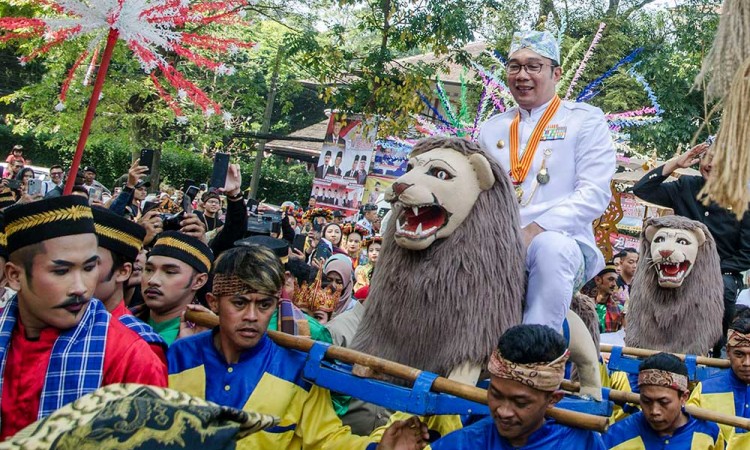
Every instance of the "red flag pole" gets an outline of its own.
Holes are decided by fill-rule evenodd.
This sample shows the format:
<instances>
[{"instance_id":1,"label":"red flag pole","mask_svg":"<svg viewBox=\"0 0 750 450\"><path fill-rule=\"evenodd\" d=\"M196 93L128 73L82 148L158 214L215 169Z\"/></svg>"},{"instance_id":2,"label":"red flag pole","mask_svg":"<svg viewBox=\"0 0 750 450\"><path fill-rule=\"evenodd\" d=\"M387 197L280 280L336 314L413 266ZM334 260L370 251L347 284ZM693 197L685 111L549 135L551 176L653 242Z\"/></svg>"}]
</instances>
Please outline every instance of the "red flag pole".
<instances>
[{"instance_id":1,"label":"red flag pole","mask_svg":"<svg viewBox=\"0 0 750 450\"><path fill-rule=\"evenodd\" d=\"M67 195L71 193L82 157L83 151L85 147L100 95L114 48L118 38L118 31L115 29L110 29L100 66L94 85L92 93L77 145L63 193Z\"/></svg>"}]
</instances>

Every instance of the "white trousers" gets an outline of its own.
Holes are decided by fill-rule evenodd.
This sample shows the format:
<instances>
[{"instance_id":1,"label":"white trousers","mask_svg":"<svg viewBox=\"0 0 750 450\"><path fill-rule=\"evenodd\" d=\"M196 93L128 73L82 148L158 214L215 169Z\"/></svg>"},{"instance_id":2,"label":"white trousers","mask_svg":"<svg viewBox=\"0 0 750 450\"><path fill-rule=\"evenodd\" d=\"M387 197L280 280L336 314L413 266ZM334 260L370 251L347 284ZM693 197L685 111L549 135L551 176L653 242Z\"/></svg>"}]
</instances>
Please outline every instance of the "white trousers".
<instances>
[{"instance_id":1,"label":"white trousers","mask_svg":"<svg viewBox=\"0 0 750 450\"><path fill-rule=\"evenodd\" d=\"M563 322L571 303L576 276L584 263L584 256L578 244L575 240L560 233L551 231L545 231L536 236L532 241L527 250L526 263L528 274L528 285L526 295L526 306L523 316L523 324L540 324L549 326L556 330L561 330Z\"/></svg>"}]
</instances>

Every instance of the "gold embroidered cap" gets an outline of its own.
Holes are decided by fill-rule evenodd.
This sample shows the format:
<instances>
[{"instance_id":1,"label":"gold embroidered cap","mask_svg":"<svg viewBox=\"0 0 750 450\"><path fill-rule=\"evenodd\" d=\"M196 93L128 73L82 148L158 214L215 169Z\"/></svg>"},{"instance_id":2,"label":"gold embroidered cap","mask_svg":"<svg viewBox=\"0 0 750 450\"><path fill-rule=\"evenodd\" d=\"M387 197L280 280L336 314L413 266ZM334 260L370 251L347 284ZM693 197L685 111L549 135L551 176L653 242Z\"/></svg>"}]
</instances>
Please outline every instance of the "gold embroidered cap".
<instances>
[{"instance_id":1,"label":"gold embroidered cap","mask_svg":"<svg viewBox=\"0 0 750 450\"><path fill-rule=\"evenodd\" d=\"M95 233L93 215L86 199L80 196L67 195L28 203L11 206L4 211L7 248L9 255L23 247L59 237L91 233Z\"/></svg>"},{"instance_id":2,"label":"gold embroidered cap","mask_svg":"<svg viewBox=\"0 0 750 450\"><path fill-rule=\"evenodd\" d=\"M142 247L142 242L145 237L146 233L145 229L140 225L114 213L107 209L99 207L92 208L95 225L95 229L99 246L105 248L126 258L127 262L134 262L138 255Z\"/></svg>"},{"instance_id":3,"label":"gold embroidered cap","mask_svg":"<svg viewBox=\"0 0 750 450\"><path fill-rule=\"evenodd\" d=\"M164 256L173 258L188 264L200 273L207 273L211 270L213 259L213 254L210 248L204 243L198 239L177 231L168 231L160 234L149 255L150 256Z\"/></svg>"},{"instance_id":4,"label":"gold embroidered cap","mask_svg":"<svg viewBox=\"0 0 750 450\"><path fill-rule=\"evenodd\" d=\"M2 188L0 191L0 209L2 209L13 205L16 201L16 197L14 193L11 189L7 188Z\"/></svg>"}]
</instances>

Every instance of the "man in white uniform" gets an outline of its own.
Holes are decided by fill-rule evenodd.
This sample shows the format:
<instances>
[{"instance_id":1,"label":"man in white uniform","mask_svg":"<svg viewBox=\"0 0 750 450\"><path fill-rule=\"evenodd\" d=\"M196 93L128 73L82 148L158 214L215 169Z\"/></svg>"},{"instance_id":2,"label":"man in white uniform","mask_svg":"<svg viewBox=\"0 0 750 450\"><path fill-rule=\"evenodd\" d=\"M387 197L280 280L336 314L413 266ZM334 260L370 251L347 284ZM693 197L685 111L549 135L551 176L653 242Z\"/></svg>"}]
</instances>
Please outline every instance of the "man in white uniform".
<instances>
[{"instance_id":1,"label":"man in white uniform","mask_svg":"<svg viewBox=\"0 0 750 450\"><path fill-rule=\"evenodd\" d=\"M589 280L604 267L603 257L595 244L592 222L604 212L610 200L610 182L615 169L615 152L604 115L600 109L586 104L563 101L556 95L556 86L562 75L557 41L549 32L514 33L507 64L508 86L518 106L491 118L481 126L479 143L508 170L519 200L521 223L527 247L527 267L529 278L523 324L541 324L560 329L574 292L574 286Z\"/></svg>"}]
</instances>

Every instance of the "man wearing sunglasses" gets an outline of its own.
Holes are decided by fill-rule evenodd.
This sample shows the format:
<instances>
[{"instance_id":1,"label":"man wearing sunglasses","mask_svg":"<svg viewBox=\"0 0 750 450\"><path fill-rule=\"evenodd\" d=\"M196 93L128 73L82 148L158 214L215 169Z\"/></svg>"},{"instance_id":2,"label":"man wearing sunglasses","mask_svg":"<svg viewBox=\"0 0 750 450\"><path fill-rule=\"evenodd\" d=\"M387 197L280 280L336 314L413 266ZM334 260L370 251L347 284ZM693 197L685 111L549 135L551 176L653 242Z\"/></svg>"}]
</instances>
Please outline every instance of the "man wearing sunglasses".
<instances>
[{"instance_id":1,"label":"man wearing sunglasses","mask_svg":"<svg viewBox=\"0 0 750 450\"><path fill-rule=\"evenodd\" d=\"M560 330L575 287L596 275L604 266L603 258L595 242L591 223L604 212L610 200L610 184L615 168L615 152L604 115L600 109L586 104L564 100L575 93L557 92L562 75L559 46L556 39L548 32L529 31L513 35L506 67L507 84L518 106L487 120L480 129L479 143L508 171L519 203L522 230L527 249L528 287L523 322L527 324L542 324Z\"/></svg>"}]
</instances>

